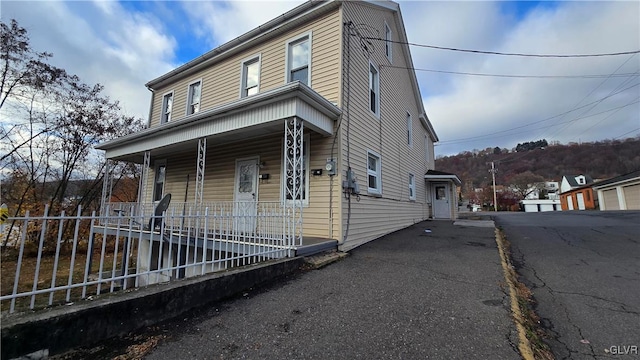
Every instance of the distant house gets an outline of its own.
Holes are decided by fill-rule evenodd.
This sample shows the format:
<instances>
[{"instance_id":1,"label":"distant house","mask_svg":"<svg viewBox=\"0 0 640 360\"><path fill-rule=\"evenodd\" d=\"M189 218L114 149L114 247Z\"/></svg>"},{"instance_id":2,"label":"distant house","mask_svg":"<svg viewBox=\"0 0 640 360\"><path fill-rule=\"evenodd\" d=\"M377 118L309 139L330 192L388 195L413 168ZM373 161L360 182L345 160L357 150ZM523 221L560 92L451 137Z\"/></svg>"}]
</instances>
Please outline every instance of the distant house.
<instances>
[{"instance_id":1,"label":"distant house","mask_svg":"<svg viewBox=\"0 0 640 360\"><path fill-rule=\"evenodd\" d=\"M560 202L563 211L574 210L582 210L597 209L597 199L591 185L594 181L589 175L564 175L560 187Z\"/></svg>"},{"instance_id":2,"label":"distant house","mask_svg":"<svg viewBox=\"0 0 640 360\"><path fill-rule=\"evenodd\" d=\"M566 175L562 177L562 181L560 184L560 202L563 211L572 210L590 210L595 209L598 207L596 198L592 188L593 180L590 176L581 174L579 175Z\"/></svg>"},{"instance_id":3,"label":"distant house","mask_svg":"<svg viewBox=\"0 0 640 360\"><path fill-rule=\"evenodd\" d=\"M563 176L560 186L560 193L564 193L576 188L593 183L593 179L589 176L580 174L581 175L567 175Z\"/></svg>"},{"instance_id":4,"label":"distant house","mask_svg":"<svg viewBox=\"0 0 640 360\"><path fill-rule=\"evenodd\" d=\"M534 187L530 188L525 200L548 199L557 200L560 198L558 197L559 183L556 181L545 181L541 189L538 187ZM543 197L540 196L543 195Z\"/></svg>"},{"instance_id":5,"label":"distant house","mask_svg":"<svg viewBox=\"0 0 640 360\"><path fill-rule=\"evenodd\" d=\"M640 169L626 174L622 175L593 184L593 188L597 193L600 205L600 210L606 211L611 210L640 210Z\"/></svg>"}]
</instances>

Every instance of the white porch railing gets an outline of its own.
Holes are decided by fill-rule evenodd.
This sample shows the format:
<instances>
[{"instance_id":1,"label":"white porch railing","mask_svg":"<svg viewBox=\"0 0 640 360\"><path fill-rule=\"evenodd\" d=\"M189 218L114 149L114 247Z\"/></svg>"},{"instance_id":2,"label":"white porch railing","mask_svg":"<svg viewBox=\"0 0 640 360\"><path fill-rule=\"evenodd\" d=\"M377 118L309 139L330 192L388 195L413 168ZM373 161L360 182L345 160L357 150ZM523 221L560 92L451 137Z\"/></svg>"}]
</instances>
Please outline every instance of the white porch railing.
<instances>
[{"instance_id":1,"label":"white porch railing","mask_svg":"<svg viewBox=\"0 0 640 360\"><path fill-rule=\"evenodd\" d=\"M11 312L71 302L108 292L198 275L292 255L296 247L301 245L299 236L295 236L291 205L279 202L243 203L226 202L196 205L174 202L160 219L156 220L154 230L148 227L154 209L152 205L126 203L108 204L103 215L82 215L80 208L75 216L49 215L46 208L44 215L9 218L5 225L6 231L13 224L11 233L2 233L2 241L6 235L9 246L3 248L2 289L0 304L2 310Z\"/></svg>"}]
</instances>

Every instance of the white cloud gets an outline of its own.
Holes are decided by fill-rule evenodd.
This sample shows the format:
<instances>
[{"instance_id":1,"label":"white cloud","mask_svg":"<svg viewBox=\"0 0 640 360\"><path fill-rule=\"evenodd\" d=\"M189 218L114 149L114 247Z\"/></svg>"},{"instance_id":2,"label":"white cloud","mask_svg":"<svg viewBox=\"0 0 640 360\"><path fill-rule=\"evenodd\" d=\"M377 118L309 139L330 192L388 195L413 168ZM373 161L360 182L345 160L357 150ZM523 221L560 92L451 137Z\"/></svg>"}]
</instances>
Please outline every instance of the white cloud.
<instances>
[{"instance_id":1,"label":"white cloud","mask_svg":"<svg viewBox=\"0 0 640 360\"><path fill-rule=\"evenodd\" d=\"M118 2L106 1L85 2L23 1L19 2L3 1L2 21L6 22L13 18L17 20L19 25L27 29L33 48L38 51L45 51L54 53L51 63L79 76L86 84L100 83L105 86L104 93L113 99L119 101L125 114L142 118L146 120L148 113L150 94L144 87L144 83L174 67L176 42L170 34L164 34L162 26L152 14L127 11Z\"/></svg>"},{"instance_id":2,"label":"white cloud","mask_svg":"<svg viewBox=\"0 0 640 360\"><path fill-rule=\"evenodd\" d=\"M215 1L211 2L199 1L187 1L183 2L184 11L189 15L193 32L199 37L207 39L211 47L215 47L233 39L254 28L292 9L304 1L296 0L280 1L233 1L229 2Z\"/></svg>"},{"instance_id":3,"label":"white cloud","mask_svg":"<svg viewBox=\"0 0 640 360\"><path fill-rule=\"evenodd\" d=\"M619 86L628 87L638 83L638 77L602 79L526 79L455 76L440 90L430 90L424 100L427 112L441 140L437 154L449 154L472 149L498 146L513 147L516 143L544 138L562 141L589 141L615 137L640 126L640 105L636 104L622 108L611 116L611 112L582 119L576 119L632 103L640 97L640 87L632 88L602 102L592 109L588 107L548 121L540 121L609 95ZM596 53L637 50L640 43L640 21L637 16L640 2L566 2L554 7L534 10L519 23L499 20L498 8L487 6L487 11L503 25L482 35L499 40L493 43L486 39L483 49L505 52L564 54ZM594 58L549 59L474 55L461 56L456 53L446 55L447 70L505 74L559 75L610 74L620 67L617 73L633 73L640 70L640 56L617 56ZM492 137L457 143L448 141L473 137L485 134L496 134ZM449 34L447 46L463 48L481 48L477 46L459 45ZM432 67L427 57L421 57L416 67ZM540 123L505 133L501 131L527 125L535 122ZM430 83L426 85L437 88L440 83ZM437 35L428 43L437 44ZM443 60L436 58L436 63Z\"/></svg>"},{"instance_id":4,"label":"white cloud","mask_svg":"<svg viewBox=\"0 0 640 360\"><path fill-rule=\"evenodd\" d=\"M127 114L147 118L150 96L143 84L157 76L290 10L303 1L234 1L136 2L123 4L114 1L77 2L31 1L2 1L2 21L14 18L29 31L34 49L55 53L52 63L80 76L87 83L103 83L107 94L120 102ZM638 83L638 78L586 79L565 80L488 78L437 74L417 71L427 113L441 140L436 153L445 154L491 146L512 147L517 143L545 137L549 140L586 141L615 137L640 126L640 106L636 104L624 108L607 118L610 113L575 121L566 126L543 127L571 120L589 108L558 118L506 133L498 132L539 121L608 95L619 86L631 86ZM638 49L640 42L640 2L544 2L521 18L506 8L504 2L471 1L415 2L400 2L409 41L416 43L460 48L529 53L591 53ZM419 68L453 71L535 75L610 74L622 65L617 73L632 73L640 70L640 55L579 59L549 59L491 56L411 47L414 65ZM640 85L604 101L584 115L589 115L631 103L640 97ZM505 136L455 143L447 141L492 133Z\"/></svg>"}]
</instances>

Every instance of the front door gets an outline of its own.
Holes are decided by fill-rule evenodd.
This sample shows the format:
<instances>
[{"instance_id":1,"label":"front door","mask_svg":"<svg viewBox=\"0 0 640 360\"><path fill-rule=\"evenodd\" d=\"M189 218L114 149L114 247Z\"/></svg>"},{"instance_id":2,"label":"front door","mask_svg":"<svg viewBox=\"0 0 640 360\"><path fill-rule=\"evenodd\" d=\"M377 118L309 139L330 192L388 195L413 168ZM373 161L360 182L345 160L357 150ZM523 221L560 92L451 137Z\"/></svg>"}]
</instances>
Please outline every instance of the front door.
<instances>
[{"instance_id":1,"label":"front door","mask_svg":"<svg viewBox=\"0 0 640 360\"><path fill-rule=\"evenodd\" d=\"M258 172L257 170L258 158L236 160L236 166L234 204L234 230L240 233L250 233L254 232L256 227L257 205L257 192Z\"/></svg>"},{"instance_id":2,"label":"front door","mask_svg":"<svg viewBox=\"0 0 640 360\"><path fill-rule=\"evenodd\" d=\"M433 217L436 219L450 219L451 217L450 203L449 184L445 183L440 183L432 185L433 207Z\"/></svg>"}]
</instances>

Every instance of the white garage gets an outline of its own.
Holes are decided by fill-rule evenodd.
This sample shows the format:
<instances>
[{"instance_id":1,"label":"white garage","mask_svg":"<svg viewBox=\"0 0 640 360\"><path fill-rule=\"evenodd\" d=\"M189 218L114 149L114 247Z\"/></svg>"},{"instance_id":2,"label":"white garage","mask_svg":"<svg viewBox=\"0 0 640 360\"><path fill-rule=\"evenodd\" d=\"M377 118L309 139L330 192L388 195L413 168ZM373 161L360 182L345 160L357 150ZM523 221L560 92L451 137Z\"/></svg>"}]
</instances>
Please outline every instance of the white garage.
<instances>
[{"instance_id":1,"label":"white garage","mask_svg":"<svg viewBox=\"0 0 640 360\"><path fill-rule=\"evenodd\" d=\"M598 194L600 210L640 210L640 169L636 171L593 184L593 188Z\"/></svg>"}]
</instances>

